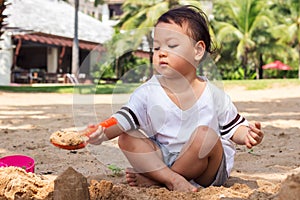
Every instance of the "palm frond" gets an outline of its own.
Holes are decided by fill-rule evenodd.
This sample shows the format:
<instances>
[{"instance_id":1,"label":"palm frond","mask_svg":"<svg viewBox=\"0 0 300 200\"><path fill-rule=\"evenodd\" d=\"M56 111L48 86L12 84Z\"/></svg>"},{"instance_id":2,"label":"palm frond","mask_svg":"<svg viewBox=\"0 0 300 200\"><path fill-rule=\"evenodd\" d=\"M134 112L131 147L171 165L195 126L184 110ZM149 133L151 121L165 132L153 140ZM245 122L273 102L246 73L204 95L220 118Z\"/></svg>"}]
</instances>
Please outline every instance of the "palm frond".
<instances>
[{"instance_id":1,"label":"palm frond","mask_svg":"<svg viewBox=\"0 0 300 200\"><path fill-rule=\"evenodd\" d=\"M217 37L216 37L218 41L222 41L226 39L228 37L235 37L240 40L243 39L243 33L241 31L231 24L224 22L218 22L216 26L218 26L218 30Z\"/></svg>"},{"instance_id":2,"label":"palm frond","mask_svg":"<svg viewBox=\"0 0 300 200\"><path fill-rule=\"evenodd\" d=\"M168 2L162 2L160 3L155 5L151 7L145 9L147 14L146 15L146 19L140 23L139 28L152 27L153 27L155 22L157 21L158 17L168 10L169 9L168 5L169 6Z\"/></svg>"}]
</instances>

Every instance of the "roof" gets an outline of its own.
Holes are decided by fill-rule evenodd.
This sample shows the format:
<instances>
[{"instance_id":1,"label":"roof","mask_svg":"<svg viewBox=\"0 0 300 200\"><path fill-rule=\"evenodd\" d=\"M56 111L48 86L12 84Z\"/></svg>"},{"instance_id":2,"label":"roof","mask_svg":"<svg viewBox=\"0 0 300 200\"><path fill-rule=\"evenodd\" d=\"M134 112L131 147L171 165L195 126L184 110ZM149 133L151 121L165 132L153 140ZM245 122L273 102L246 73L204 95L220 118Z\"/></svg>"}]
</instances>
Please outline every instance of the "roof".
<instances>
[{"instance_id":1,"label":"roof","mask_svg":"<svg viewBox=\"0 0 300 200\"><path fill-rule=\"evenodd\" d=\"M55 35L72 38L74 37L74 21L75 11L73 7L67 3L62 1L56 0L8 0L11 4L5 9L4 14L8 15L7 21L8 23L7 29L13 28L17 27L23 30L29 30L35 32L40 32L48 34ZM82 40L90 41L99 43L103 43L111 38L113 33L113 29L110 24L103 23L98 20L79 11L78 14L78 38Z\"/></svg>"},{"instance_id":2,"label":"roof","mask_svg":"<svg viewBox=\"0 0 300 200\"><path fill-rule=\"evenodd\" d=\"M24 34L14 35L13 38L15 39L19 39L32 42L46 44L57 46L59 46L72 47L73 43L73 40L70 38L59 36L49 34L41 33L32 33L30 34ZM104 48L103 47L97 43L90 42L88 41L84 41L80 40L79 43L79 47L82 49L91 50L96 49L96 48L100 50Z\"/></svg>"}]
</instances>

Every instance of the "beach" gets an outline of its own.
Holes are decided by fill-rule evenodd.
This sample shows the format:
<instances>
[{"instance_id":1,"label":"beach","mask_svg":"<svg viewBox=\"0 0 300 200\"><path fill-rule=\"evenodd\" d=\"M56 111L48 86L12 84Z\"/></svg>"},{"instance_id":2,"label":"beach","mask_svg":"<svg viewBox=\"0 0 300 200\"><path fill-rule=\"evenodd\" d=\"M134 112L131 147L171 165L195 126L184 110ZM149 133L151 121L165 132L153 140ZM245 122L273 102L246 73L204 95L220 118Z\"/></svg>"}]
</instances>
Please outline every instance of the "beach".
<instances>
[{"instance_id":1,"label":"beach","mask_svg":"<svg viewBox=\"0 0 300 200\"><path fill-rule=\"evenodd\" d=\"M89 145L85 148L73 151L63 150L52 145L49 141L50 136L54 131L64 128L86 126L91 123L99 122L106 119L128 100L129 95L91 95L69 94L39 93L18 93L0 92L0 133L0 157L16 154L23 154L35 159L35 174L52 182L69 167L71 167L88 179L91 199L275 199L281 198L279 194L285 180L293 174L295 179L299 180L300 166L300 87L293 85L286 85L260 90L247 90L242 87L225 88L225 91L229 94L240 113L251 123L257 121L261 122L265 136L262 143L250 150L243 146L236 146L237 150L234 167L227 183L221 187L212 187L201 189L195 193L184 193L169 191L164 188L134 188L127 185L124 175L123 170L131 166L117 145L117 138L97 146ZM9 199L1 188L0 183L0 199ZM109 166L113 166L121 170L116 174ZM51 188L48 187L49 195L45 195L44 199L51 198ZM101 191L105 191L105 195Z\"/></svg>"}]
</instances>

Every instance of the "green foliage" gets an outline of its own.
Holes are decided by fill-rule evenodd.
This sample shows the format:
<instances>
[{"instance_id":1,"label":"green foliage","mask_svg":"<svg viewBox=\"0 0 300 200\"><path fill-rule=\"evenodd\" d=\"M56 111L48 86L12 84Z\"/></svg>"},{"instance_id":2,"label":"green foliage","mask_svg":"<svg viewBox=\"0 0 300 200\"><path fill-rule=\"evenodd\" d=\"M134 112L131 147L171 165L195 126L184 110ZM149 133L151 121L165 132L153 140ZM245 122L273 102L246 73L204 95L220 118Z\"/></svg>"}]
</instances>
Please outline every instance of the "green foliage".
<instances>
[{"instance_id":1,"label":"green foliage","mask_svg":"<svg viewBox=\"0 0 300 200\"><path fill-rule=\"evenodd\" d=\"M245 75L245 72L243 68L239 67L237 70L232 73L232 77L230 77L231 79L240 80L244 79Z\"/></svg>"},{"instance_id":2,"label":"green foliage","mask_svg":"<svg viewBox=\"0 0 300 200\"><path fill-rule=\"evenodd\" d=\"M295 70L286 71L282 70L264 70L264 78L290 78L288 79L293 78L297 78L298 76L297 71Z\"/></svg>"},{"instance_id":3,"label":"green foliage","mask_svg":"<svg viewBox=\"0 0 300 200\"><path fill-rule=\"evenodd\" d=\"M221 48L215 57L216 67L210 63L201 65L198 73L207 75L211 79L254 79L256 76L262 78L262 66L267 63L279 60L286 64L290 65L295 70L291 71L263 70L263 76L268 78L283 77L292 78L297 77L297 69L299 68L300 52L300 32L299 28L300 16L300 0L215 0L213 3L213 12L214 18L211 22L212 26L212 34ZM99 63L94 70L94 77L113 78L118 78L126 76L125 82L136 82L141 79L141 69L135 60L129 54L133 51L137 50L145 40L150 44L152 43L151 32L156 19L163 13L174 6L191 4L201 8L201 1L195 0L146 0L142 1L136 0L125 0L122 8L124 12L115 28L116 32L110 41L106 44L110 57L109 59L104 59L107 63ZM95 4L101 4L104 0L95 0Z\"/></svg>"},{"instance_id":4,"label":"green foliage","mask_svg":"<svg viewBox=\"0 0 300 200\"><path fill-rule=\"evenodd\" d=\"M268 9L271 5L270 1L254 0L246 0L242 1L236 0L217 0L215 3L215 21L213 21L213 25L218 41L225 45L225 49L230 50L235 54L229 57L225 56L229 52L220 53L221 58L223 63L230 62L229 59L235 59L234 63L244 68L239 70L239 66L234 72L228 72L232 75L226 77L238 78L242 75L246 78L252 78L254 69L260 68L262 63L259 62L261 57L259 52L262 52L261 45L264 44L271 44L265 39L271 36L267 31L261 31L266 30L273 24ZM271 45L265 47L272 49ZM268 36L264 37L261 37L263 34Z\"/></svg>"},{"instance_id":5,"label":"green foliage","mask_svg":"<svg viewBox=\"0 0 300 200\"><path fill-rule=\"evenodd\" d=\"M299 65L300 37L300 31L299 27L300 17L300 4L299 0L291 0L281 1L277 0L275 5L272 8L272 12L277 22L276 25L271 28L270 27L270 31L277 41L277 43L285 47L285 53L279 52L277 54L278 59L291 66L296 69Z\"/></svg>"},{"instance_id":6,"label":"green foliage","mask_svg":"<svg viewBox=\"0 0 300 200\"><path fill-rule=\"evenodd\" d=\"M148 77L147 76L147 69L149 69L149 60L144 58L140 58L132 54L127 55L129 56L124 57L120 60L119 61L119 67L121 68L121 72L119 73L122 75L121 79L125 82L129 83L136 82L141 82L140 78L141 78L144 76Z\"/></svg>"},{"instance_id":7,"label":"green foliage","mask_svg":"<svg viewBox=\"0 0 300 200\"><path fill-rule=\"evenodd\" d=\"M123 169L113 164L109 164L108 167L109 171L110 169L113 174L113 176L122 176L123 175L122 171L123 173Z\"/></svg>"},{"instance_id":8,"label":"green foliage","mask_svg":"<svg viewBox=\"0 0 300 200\"><path fill-rule=\"evenodd\" d=\"M149 64L149 60L147 59L143 59L135 57L137 56L133 56L123 62L124 66L122 67L125 71L126 69L126 73L123 73L123 75L121 79L123 82L124 83L139 83L144 81L148 78L149 78L150 71L148 70L150 69Z\"/></svg>"},{"instance_id":9,"label":"green foliage","mask_svg":"<svg viewBox=\"0 0 300 200\"><path fill-rule=\"evenodd\" d=\"M96 7L100 4L102 4L106 1L102 0L94 0L94 6Z\"/></svg>"},{"instance_id":10,"label":"green foliage","mask_svg":"<svg viewBox=\"0 0 300 200\"><path fill-rule=\"evenodd\" d=\"M96 81L101 78L114 78L116 77L114 71L112 64L107 63L101 64L102 63L97 63L94 69L93 76L96 80Z\"/></svg>"},{"instance_id":11,"label":"green foliage","mask_svg":"<svg viewBox=\"0 0 300 200\"><path fill-rule=\"evenodd\" d=\"M214 13L215 19L212 23L214 31L218 40L222 45L217 64L224 79L240 79L244 72L244 78L251 79L254 73L259 72L261 78L263 72L265 77L284 77L293 78L298 75L296 69L299 67L300 41L300 32L298 24L300 20L300 4L299 0L264 0L218 0L214 2ZM289 71L266 70L262 71L262 66L275 60L280 60L284 63L290 65L295 70Z\"/></svg>"},{"instance_id":12,"label":"green foliage","mask_svg":"<svg viewBox=\"0 0 300 200\"><path fill-rule=\"evenodd\" d=\"M114 78L115 79L119 79L124 83L137 83L142 82L149 77L150 70L149 64L149 60L144 58L140 58L134 55L133 52L128 52L122 56L110 62L99 63L95 66L94 70L93 75L95 79L95 83L99 83L99 80L104 79Z\"/></svg>"},{"instance_id":13,"label":"green foliage","mask_svg":"<svg viewBox=\"0 0 300 200\"><path fill-rule=\"evenodd\" d=\"M249 79L251 80L256 78L256 74L254 70L250 71L252 69L247 68L246 70L247 70L245 73L245 69L241 67L237 67L225 65L222 66L223 69L222 74L223 80L244 80L247 73L247 79Z\"/></svg>"}]
</instances>

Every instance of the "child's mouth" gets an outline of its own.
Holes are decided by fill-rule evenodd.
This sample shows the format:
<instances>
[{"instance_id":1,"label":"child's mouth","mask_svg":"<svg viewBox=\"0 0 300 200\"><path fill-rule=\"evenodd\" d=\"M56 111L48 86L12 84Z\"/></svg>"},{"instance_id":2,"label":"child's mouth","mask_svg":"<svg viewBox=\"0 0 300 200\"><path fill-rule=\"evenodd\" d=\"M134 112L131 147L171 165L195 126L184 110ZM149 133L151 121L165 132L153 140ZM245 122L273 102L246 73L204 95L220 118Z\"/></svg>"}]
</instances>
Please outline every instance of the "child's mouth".
<instances>
[{"instance_id":1,"label":"child's mouth","mask_svg":"<svg viewBox=\"0 0 300 200\"><path fill-rule=\"evenodd\" d=\"M168 63L163 61L162 61L158 63L160 64L158 65L163 66L168 66Z\"/></svg>"}]
</instances>

